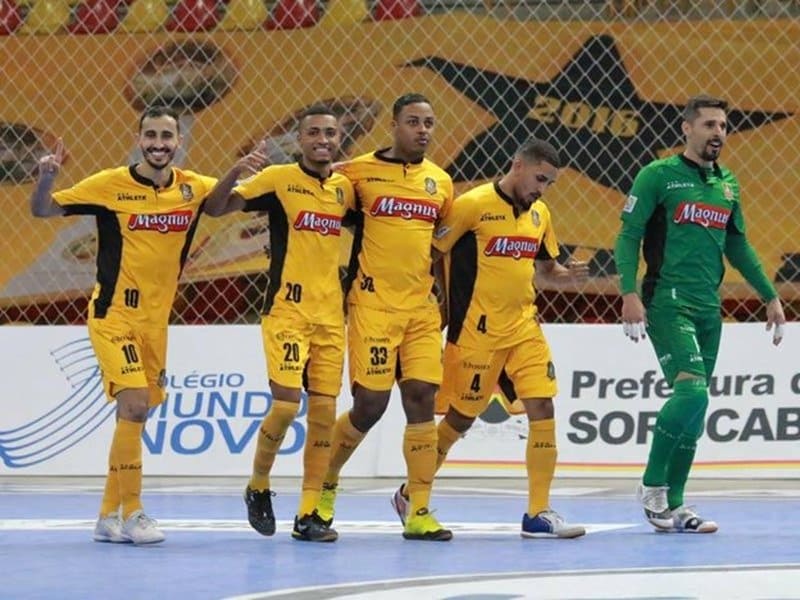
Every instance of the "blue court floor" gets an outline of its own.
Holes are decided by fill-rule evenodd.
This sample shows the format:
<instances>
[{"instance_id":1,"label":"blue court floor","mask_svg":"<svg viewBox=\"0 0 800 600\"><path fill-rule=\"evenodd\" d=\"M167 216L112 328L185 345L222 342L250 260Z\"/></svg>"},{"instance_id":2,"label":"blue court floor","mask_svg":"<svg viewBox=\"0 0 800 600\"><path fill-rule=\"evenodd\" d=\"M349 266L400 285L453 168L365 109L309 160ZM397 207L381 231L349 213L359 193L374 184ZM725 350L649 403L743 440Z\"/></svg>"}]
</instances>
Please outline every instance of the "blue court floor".
<instances>
[{"instance_id":1,"label":"blue court floor","mask_svg":"<svg viewBox=\"0 0 800 600\"><path fill-rule=\"evenodd\" d=\"M245 481L200 479L146 480L144 497L146 512L157 519L168 538L163 544L146 547L94 543L90 540L103 482L71 479L20 479L0 477L0 599L83 599L104 598L141 599L314 598L499 600L517 598L578 599L631 599L738 598L772 600L800 599L800 482L695 482L688 496L702 514L719 522L720 532L708 535L658 534L645 523L631 492L635 482L559 480L553 489L552 506L573 522L586 525L589 534L576 540L520 539L519 521L527 503L523 480L444 480L436 484L434 507L441 522L455 531L450 543L405 541L388 499L398 482L391 480L343 480L335 520L341 539L332 545L295 542L289 534L298 498L296 481L275 481L278 532L268 539L249 529L240 490Z\"/></svg>"}]
</instances>

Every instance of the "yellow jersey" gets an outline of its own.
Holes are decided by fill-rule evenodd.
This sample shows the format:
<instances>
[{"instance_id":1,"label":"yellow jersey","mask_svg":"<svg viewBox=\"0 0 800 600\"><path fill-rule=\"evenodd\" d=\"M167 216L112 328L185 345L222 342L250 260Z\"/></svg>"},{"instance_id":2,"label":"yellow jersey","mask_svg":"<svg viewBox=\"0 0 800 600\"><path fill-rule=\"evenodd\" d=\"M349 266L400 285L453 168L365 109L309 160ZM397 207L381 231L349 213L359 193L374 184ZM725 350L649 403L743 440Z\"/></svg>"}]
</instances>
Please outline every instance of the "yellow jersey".
<instances>
[{"instance_id":1,"label":"yellow jersey","mask_svg":"<svg viewBox=\"0 0 800 600\"><path fill-rule=\"evenodd\" d=\"M386 149L355 158L337 167L354 185L357 202L357 217L349 277L352 283L347 302L386 310L413 311L422 306L429 307L433 281L431 270L431 245L434 229L439 220L447 215L453 200L453 184L449 174L426 158L414 164L385 157Z\"/></svg>"},{"instance_id":2,"label":"yellow jersey","mask_svg":"<svg viewBox=\"0 0 800 600\"><path fill-rule=\"evenodd\" d=\"M196 228L203 201L216 183L217 179L173 167L167 186L156 188L152 181L137 174L133 165L103 170L67 188L53 193L52 197L64 210L66 215L92 215L96 218L98 242L96 283L89 306L89 318L105 318L111 315L155 325L167 324L177 289L178 280Z\"/></svg>"},{"instance_id":3,"label":"yellow jersey","mask_svg":"<svg viewBox=\"0 0 800 600\"><path fill-rule=\"evenodd\" d=\"M269 252L270 257L269 280L265 296L263 314L277 314L288 311L299 314L310 322L322 324L337 324L343 322L343 297L339 274L340 240L343 215L354 207L353 186L347 178L335 172L323 180L317 173L307 170L299 163L269 166L235 187L233 191L245 200L245 211L264 211L268 212L270 237Z\"/></svg>"},{"instance_id":4,"label":"yellow jersey","mask_svg":"<svg viewBox=\"0 0 800 600\"><path fill-rule=\"evenodd\" d=\"M488 183L475 188L457 198L450 212L442 221L435 234L434 247L447 255L446 262L448 309L448 341L466 347L499 349L513 346L535 333L534 320L536 316L533 281L535 270L535 259L555 259L560 252L548 207L539 199L528 210L518 215L511 201L495 183Z\"/></svg>"}]
</instances>

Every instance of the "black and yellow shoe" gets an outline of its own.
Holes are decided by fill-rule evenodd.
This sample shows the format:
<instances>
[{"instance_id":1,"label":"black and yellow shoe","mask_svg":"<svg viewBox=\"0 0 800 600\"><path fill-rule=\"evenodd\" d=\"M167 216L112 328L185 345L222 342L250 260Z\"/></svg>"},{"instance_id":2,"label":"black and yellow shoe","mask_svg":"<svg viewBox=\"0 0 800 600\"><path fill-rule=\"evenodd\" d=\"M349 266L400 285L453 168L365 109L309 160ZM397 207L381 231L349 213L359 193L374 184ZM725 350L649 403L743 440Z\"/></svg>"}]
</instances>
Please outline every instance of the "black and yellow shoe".
<instances>
[{"instance_id":1,"label":"black and yellow shoe","mask_svg":"<svg viewBox=\"0 0 800 600\"><path fill-rule=\"evenodd\" d=\"M248 516L248 520L252 528L261 534L267 536L271 536L275 533L276 525L271 499L276 494L269 490L261 491L253 490L248 486L245 491L244 498L247 508Z\"/></svg>"},{"instance_id":2,"label":"black and yellow shoe","mask_svg":"<svg viewBox=\"0 0 800 600\"><path fill-rule=\"evenodd\" d=\"M338 533L330 527L330 524L324 521L315 510L315 511L302 517L295 516L292 534L292 538L302 541L321 542L335 542L338 538Z\"/></svg>"},{"instance_id":3,"label":"black and yellow shoe","mask_svg":"<svg viewBox=\"0 0 800 600\"><path fill-rule=\"evenodd\" d=\"M403 537L410 540L437 541L448 541L452 539L452 531L444 528L427 508L421 508L412 515L408 516L405 522Z\"/></svg>"}]
</instances>

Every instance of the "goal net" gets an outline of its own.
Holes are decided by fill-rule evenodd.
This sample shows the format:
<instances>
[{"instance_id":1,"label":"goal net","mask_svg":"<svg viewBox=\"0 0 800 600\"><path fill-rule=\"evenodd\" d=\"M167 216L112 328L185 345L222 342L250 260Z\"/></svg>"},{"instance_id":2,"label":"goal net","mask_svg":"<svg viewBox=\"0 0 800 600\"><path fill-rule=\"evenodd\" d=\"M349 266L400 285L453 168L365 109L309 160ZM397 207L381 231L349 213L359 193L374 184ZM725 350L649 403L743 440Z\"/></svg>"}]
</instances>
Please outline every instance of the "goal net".
<instances>
[{"instance_id":1,"label":"goal net","mask_svg":"<svg viewBox=\"0 0 800 600\"><path fill-rule=\"evenodd\" d=\"M401 93L421 92L431 100L438 119L430 157L453 175L458 192L492 179L505 170L516 147L532 133L558 146L567 165L547 196L564 256L590 262L591 280L580 288L540 289L539 306L549 322L616 322L619 308L612 250L624 199L637 171L650 160L678 151L681 145L680 112L688 96L706 92L729 100L731 131L722 159L740 177L749 236L795 319L800 305L800 222L792 207L800 195L800 122L797 117L800 85L800 7L797 2L568 1L384 0L281 0L265 3L260 0L1 0L0 41L3 80L0 89L0 240L0 323L81 323L95 275L95 228L92 218L34 220L27 211L37 160L62 136L68 153L55 187L64 187L96 171L137 160L135 141L138 113L150 102L165 102L179 109L185 142L177 163L198 172L222 176L238 157L264 138L273 164L294 160L296 115L311 103L328 102L343 118L342 159L388 145L392 103ZM237 213L221 219L202 218L183 275L172 323L249 323L258 320L269 257L266 216ZM723 283L724 309L729 320L762 319L762 302L730 268Z\"/></svg>"}]
</instances>

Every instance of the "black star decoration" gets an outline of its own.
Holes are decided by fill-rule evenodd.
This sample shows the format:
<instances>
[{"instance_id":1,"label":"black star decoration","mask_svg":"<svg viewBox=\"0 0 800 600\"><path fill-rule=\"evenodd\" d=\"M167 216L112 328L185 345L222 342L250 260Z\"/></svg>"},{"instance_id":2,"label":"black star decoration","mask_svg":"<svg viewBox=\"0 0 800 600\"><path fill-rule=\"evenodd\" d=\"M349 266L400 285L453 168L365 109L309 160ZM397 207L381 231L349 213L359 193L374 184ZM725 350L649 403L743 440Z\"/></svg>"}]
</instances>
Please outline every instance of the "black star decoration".
<instances>
[{"instance_id":1,"label":"black star decoration","mask_svg":"<svg viewBox=\"0 0 800 600\"><path fill-rule=\"evenodd\" d=\"M627 193L638 170L657 157L659 150L677 146L682 142L681 121L682 105L645 101L638 96L613 39L610 35L592 36L553 80L541 84L432 56L408 62L405 66L427 68L437 73L453 87L496 117L497 122L471 140L446 169L457 182L493 178L506 168L519 145L532 135L554 142L569 166L607 187ZM745 131L791 116L791 113L732 110L727 113L731 132Z\"/></svg>"}]
</instances>

